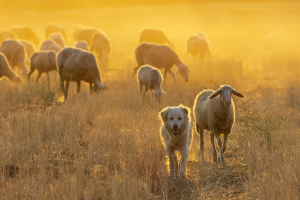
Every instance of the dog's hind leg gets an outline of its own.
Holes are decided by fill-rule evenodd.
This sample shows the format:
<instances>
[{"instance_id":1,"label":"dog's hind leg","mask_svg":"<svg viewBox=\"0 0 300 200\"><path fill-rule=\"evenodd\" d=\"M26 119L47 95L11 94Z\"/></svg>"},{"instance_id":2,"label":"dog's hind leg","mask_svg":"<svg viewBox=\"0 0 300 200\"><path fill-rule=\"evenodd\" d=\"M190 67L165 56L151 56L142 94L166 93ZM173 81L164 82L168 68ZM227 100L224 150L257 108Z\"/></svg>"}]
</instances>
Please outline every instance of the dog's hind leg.
<instances>
[{"instance_id":1,"label":"dog's hind leg","mask_svg":"<svg viewBox=\"0 0 300 200\"><path fill-rule=\"evenodd\" d=\"M177 156L173 148L169 147L166 148L169 159L169 163L170 175L171 176L175 177L178 171L178 167Z\"/></svg>"}]
</instances>

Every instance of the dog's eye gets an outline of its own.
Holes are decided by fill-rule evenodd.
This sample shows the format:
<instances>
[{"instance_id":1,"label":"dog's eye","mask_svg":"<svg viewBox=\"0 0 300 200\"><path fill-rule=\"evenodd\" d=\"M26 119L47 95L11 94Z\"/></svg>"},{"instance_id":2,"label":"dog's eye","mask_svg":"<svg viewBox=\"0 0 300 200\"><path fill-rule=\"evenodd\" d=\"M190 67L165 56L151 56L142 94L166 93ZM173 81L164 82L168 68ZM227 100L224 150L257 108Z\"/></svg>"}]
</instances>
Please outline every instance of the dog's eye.
<instances>
[{"instance_id":1,"label":"dog's eye","mask_svg":"<svg viewBox=\"0 0 300 200\"><path fill-rule=\"evenodd\" d=\"M181 120L183 118L179 117L178 116L178 120Z\"/></svg>"},{"instance_id":2,"label":"dog's eye","mask_svg":"<svg viewBox=\"0 0 300 200\"><path fill-rule=\"evenodd\" d=\"M173 120L175 118L171 117L170 120Z\"/></svg>"}]
</instances>

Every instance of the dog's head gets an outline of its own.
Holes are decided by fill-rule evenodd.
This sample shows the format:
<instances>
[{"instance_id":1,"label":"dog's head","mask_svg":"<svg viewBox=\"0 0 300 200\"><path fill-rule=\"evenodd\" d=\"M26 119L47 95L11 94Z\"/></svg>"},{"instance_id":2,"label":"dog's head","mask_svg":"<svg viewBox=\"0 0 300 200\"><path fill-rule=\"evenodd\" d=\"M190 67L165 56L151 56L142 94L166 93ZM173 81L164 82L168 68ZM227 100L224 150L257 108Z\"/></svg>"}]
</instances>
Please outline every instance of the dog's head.
<instances>
[{"instance_id":1,"label":"dog's head","mask_svg":"<svg viewBox=\"0 0 300 200\"><path fill-rule=\"evenodd\" d=\"M183 132L181 131L184 130L185 130L188 125L189 122L190 110L189 108L182 105L177 106L179 107L167 107L160 112L160 115L161 119L164 123L167 129L169 129L173 135L174 136L176 136Z\"/></svg>"}]
</instances>

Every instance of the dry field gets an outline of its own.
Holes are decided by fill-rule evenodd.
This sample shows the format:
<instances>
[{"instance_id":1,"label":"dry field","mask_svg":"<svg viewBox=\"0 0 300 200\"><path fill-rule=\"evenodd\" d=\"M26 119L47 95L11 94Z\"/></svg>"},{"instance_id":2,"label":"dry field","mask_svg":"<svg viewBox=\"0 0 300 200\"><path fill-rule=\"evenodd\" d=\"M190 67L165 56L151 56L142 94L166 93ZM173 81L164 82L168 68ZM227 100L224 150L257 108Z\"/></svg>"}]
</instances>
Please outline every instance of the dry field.
<instances>
[{"instance_id":1,"label":"dry field","mask_svg":"<svg viewBox=\"0 0 300 200\"><path fill-rule=\"evenodd\" d=\"M300 2L225 2L190 4L108 7L81 9L2 11L0 29L5 29L14 24L27 24L35 30L41 40L44 40L44 27L49 21L66 25L71 35L73 25L79 23L103 29L112 40L114 50L110 56L108 69L101 69L101 75L109 90L102 94L89 94L88 85L82 84L82 93L76 94L76 83L70 83L69 99L63 103L57 74L51 73L51 86L48 90L45 74L39 84L28 83L25 76L21 85L13 85L4 77L0 82L0 199L178 199L299 199L300 185L300 156L299 152L300 104L299 84L300 66L299 48L300 44ZM216 89L224 83L231 85L247 97L243 99L234 98L236 108L236 122L229 138L225 155L226 166L212 162L211 147L207 131L204 136L206 165L202 166L199 161L199 137L195 132L187 167L187 179L179 178L169 178L166 152L160 138L158 113L164 106L176 106L181 103L192 108L196 94L206 88ZM167 94L160 105L150 103L150 95L142 108L136 78L131 76L132 70L136 65L134 54L140 30L148 26L162 28L175 44L175 50L184 62L190 66L190 80L186 84L180 76L176 75L177 87L170 76L163 87ZM201 30L205 32L209 39L213 56L205 61L189 56L185 57L187 35ZM74 45L69 36L69 45ZM176 73L175 66L171 70Z\"/></svg>"}]
</instances>

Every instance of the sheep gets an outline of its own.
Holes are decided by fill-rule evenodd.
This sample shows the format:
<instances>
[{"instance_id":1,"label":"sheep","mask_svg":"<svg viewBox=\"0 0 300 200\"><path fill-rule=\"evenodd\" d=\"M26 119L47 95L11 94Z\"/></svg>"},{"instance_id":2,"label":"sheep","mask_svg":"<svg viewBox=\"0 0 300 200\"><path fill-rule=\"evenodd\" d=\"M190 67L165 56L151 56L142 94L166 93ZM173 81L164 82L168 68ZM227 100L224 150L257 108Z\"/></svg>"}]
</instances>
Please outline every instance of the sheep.
<instances>
[{"instance_id":1,"label":"sheep","mask_svg":"<svg viewBox=\"0 0 300 200\"><path fill-rule=\"evenodd\" d=\"M75 46L77 48L84 50L89 51L89 49L88 44L84 41L78 41Z\"/></svg>"},{"instance_id":2,"label":"sheep","mask_svg":"<svg viewBox=\"0 0 300 200\"><path fill-rule=\"evenodd\" d=\"M47 39L52 33L60 33L65 39L67 38L67 34L66 27L62 25L55 23L48 23L45 28L45 35Z\"/></svg>"},{"instance_id":3,"label":"sheep","mask_svg":"<svg viewBox=\"0 0 300 200\"><path fill-rule=\"evenodd\" d=\"M61 87L66 99L67 99L69 83L71 81L77 82L77 92L80 92L80 81L82 80L86 82L90 83L90 92L92 93L94 83L94 90L98 90L102 91L108 88L102 83L99 70L97 66L97 62L93 54L86 51L75 48L68 47L61 50L57 55L57 67L59 74L61 82ZM66 81L66 90L64 87L64 81Z\"/></svg>"},{"instance_id":4,"label":"sheep","mask_svg":"<svg viewBox=\"0 0 300 200\"><path fill-rule=\"evenodd\" d=\"M47 74L47 80L49 85L49 71L57 70L56 63L56 52L54 51L38 51L40 52L36 52L31 56L30 61L30 71L28 75L28 82L30 81L30 77L33 72L34 72L36 68L38 72L38 75L36 81L37 82L38 82L40 77L43 72L46 72Z\"/></svg>"},{"instance_id":5,"label":"sheep","mask_svg":"<svg viewBox=\"0 0 300 200\"><path fill-rule=\"evenodd\" d=\"M21 82L21 79L15 75L13 71L10 68L7 60L4 54L0 52L0 78L4 76L5 76L11 80L12 82L16 82L17 83Z\"/></svg>"},{"instance_id":6,"label":"sheep","mask_svg":"<svg viewBox=\"0 0 300 200\"><path fill-rule=\"evenodd\" d=\"M37 46L38 46L39 40L38 42L38 38L34 32L29 26L23 25L15 25L17 26L13 26L8 29L10 31L11 31L16 34L17 38L20 39L25 39L32 42L33 43Z\"/></svg>"},{"instance_id":7,"label":"sheep","mask_svg":"<svg viewBox=\"0 0 300 200\"><path fill-rule=\"evenodd\" d=\"M60 51L60 49L59 45L54 42L54 41L48 39L46 40L42 43L42 44L40 48L40 50L52 50L56 52L56 53Z\"/></svg>"},{"instance_id":8,"label":"sheep","mask_svg":"<svg viewBox=\"0 0 300 200\"><path fill-rule=\"evenodd\" d=\"M189 76L189 67L185 64L181 62L181 61L174 51L169 47L165 45L159 45L148 43L142 43L136 48L135 53L136 58L138 65L138 66L134 68L134 75L140 67L141 66L145 64L149 64L159 69L165 68L164 78L166 81L167 73L167 72L171 74L175 81L175 77L174 75L171 71L170 69L174 64L177 65L178 69L177 73L180 73L183 78L187 83Z\"/></svg>"},{"instance_id":9,"label":"sheep","mask_svg":"<svg viewBox=\"0 0 300 200\"><path fill-rule=\"evenodd\" d=\"M11 31L2 30L1 32L0 30L0 44L6 39L16 39L17 38L16 34L15 34Z\"/></svg>"},{"instance_id":10,"label":"sheep","mask_svg":"<svg viewBox=\"0 0 300 200\"><path fill-rule=\"evenodd\" d=\"M15 40L11 39L7 39L3 41L0 47L0 51L5 55L12 69L14 70L14 67L17 66L19 67L19 73L21 69L22 71L21 75L22 74L24 75L28 73L28 70L25 65L25 50L23 45L19 42Z\"/></svg>"},{"instance_id":11,"label":"sheep","mask_svg":"<svg viewBox=\"0 0 300 200\"><path fill-rule=\"evenodd\" d=\"M166 35L163 30L154 28L144 28L141 32L139 42L139 44L145 42L160 44L167 44L172 47L174 47L173 43L172 43Z\"/></svg>"},{"instance_id":12,"label":"sheep","mask_svg":"<svg viewBox=\"0 0 300 200\"><path fill-rule=\"evenodd\" d=\"M92 53L93 51L98 58L98 62L101 62L102 66L104 67L108 66L107 65L108 56L111 50L110 40L106 35L105 33L101 32L98 32L94 33L91 40L91 44L90 49Z\"/></svg>"},{"instance_id":13,"label":"sheep","mask_svg":"<svg viewBox=\"0 0 300 200\"><path fill-rule=\"evenodd\" d=\"M65 41L63 37L60 33L52 33L51 35L50 33L49 39L53 41L57 44L58 44L60 48L64 48L65 46Z\"/></svg>"},{"instance_id":14,"label":"sheep","mask_svg":"<svg viewBox=\"0 0 300 200\"><path fill-rule=\"evenodd\" d=\"M235 90L229 85L222 85L217 91L207 90L200 92L197 96L195 100L193 109L194 111L194 116L196 124L196 130L200 136L200 151L202 155L202 161L204 164L203 145L204 147L203 136L203 129L211 131L210 136L212 146L213 156L213 160L216 161L217 159L217 154L214 143L214 136L216 136L220 150L220 159L221 163L225 163L224 155L223 154L226 149L226 143L228 135L231 133L234 121L235 121L235 109L234 104L231 98L231 94L244 99L244 95ZM220 134L224 133L224 137L223 148L222 146L222 142L220 138Z\"/></svg>"},{"instance_id":15,"label":"sheep","mask_svg":"<svg viewBox=\"0 0 300 200\"><path fill-rule=\"evenodd\" d=\"M161 72L157 69L149 65L144 65L142 66L141 66L137 73L137 78L139 85L139 90L141 94L142 98L142 102L143 104L144 96L148 89L151 93L152 99L154 98L154 94L160 104L161 97L162 95L166 95L164 91L162 90L161 85L163 80ZM143 86L145 86L145 90L143 92ZM153 91L151 90L155 90L155 92L153 95Z\"/></svg>"},{"instance_id":16,"label":"sheep","mask_svg":"<svg viewBox=\"0 0 300 200\"><path fill-rule=\"evenodd\" d=\"M195 56L200 55L203 60L206 56L211 56L211 53L208 40L204 34L204 32L202 35L202 32L198 32L197 34L193 34L188 37L187 42L187 50L186 55L190 54Z\"/></svg>"},{"instance_id":17,"label":"sheep","mask_svg":"<svg viewBox=\"0 0 300 200\"><path fill-rule=\"evenodd\" d=\"M31 55L35 52L35 48L33 43L29 41L25 40L20 40L20 41L24 47L25 48L26 56L26 61L25 59L26 66L29 66L30 64L30 59Z\"/></svg>"},{"instance_id":18,"label":"sheep","mask_svg":"<svg viewBox=\"0 0 300 200\"><path fill-rule=\"evenodd\" d=\"M94 33L100 33L100 30L95 28L90 27L86 27L80 26L76 31L74 34L74 39L77 41L86 41L90 47L92 37Z\"/></svg>"}]
</instances>

